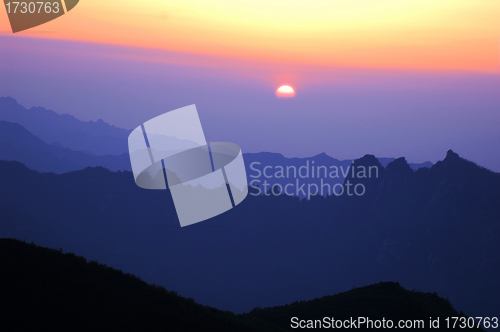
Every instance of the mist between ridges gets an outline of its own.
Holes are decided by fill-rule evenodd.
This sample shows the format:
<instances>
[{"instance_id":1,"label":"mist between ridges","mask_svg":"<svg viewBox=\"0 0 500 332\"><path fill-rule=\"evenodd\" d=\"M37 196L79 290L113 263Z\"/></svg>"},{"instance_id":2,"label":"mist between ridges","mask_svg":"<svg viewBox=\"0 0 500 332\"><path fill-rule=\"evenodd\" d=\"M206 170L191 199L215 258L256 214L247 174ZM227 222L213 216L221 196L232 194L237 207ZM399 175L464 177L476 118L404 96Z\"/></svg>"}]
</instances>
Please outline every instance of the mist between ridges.
<instances>
[{"instance_id":1,"label":"mist between ridges","mask_svg":"<svg viewBox=\"0 0 500 332\"><path fill-rule=\"evenodd\" d=\"M254 196L264 195L268 196L272 195L277 196L284 194L291 196L304 196L308 199L319 194L320 196L331 195L340 196L344 195L351 196L362 196L366 193L366 189L363 183L352 184L349 179L359 179L378 178L379 174L378 166L349 165L345 167L333 165L329 166L321 165L315 165L313 160L310 164L307 159L306 164L298 167L293 165L283 166L266 166L262 168L260 162L254 162L250 164L250 170L255 173L249 175L249 177L254 179L250 181L250 187L256 190L249 193ZM267 179L295 179L295 181L284 183L268 183ZM344 179L350 177L343 183L330 184L323 179ZM320 180L319 184L308 181L303 179L311 179ZM262 176L265 180L261 181Z\"/></svg>"}]
</instances>

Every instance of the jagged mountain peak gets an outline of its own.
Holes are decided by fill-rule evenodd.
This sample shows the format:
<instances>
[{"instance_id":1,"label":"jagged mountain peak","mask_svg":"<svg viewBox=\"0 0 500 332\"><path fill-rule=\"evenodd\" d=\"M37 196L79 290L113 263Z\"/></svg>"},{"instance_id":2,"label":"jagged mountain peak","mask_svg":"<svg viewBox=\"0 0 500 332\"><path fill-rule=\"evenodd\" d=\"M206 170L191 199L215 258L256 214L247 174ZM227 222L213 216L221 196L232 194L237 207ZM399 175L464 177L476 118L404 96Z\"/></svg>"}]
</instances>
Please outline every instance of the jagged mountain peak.
<instances>
[{"instance_id":1,"label":"jagged mountain peak","mask_svg":"<svg viewBox=\"0 0 500 332\"><path fill-rule=\"evenodd\" d=\"M461 159L463 158L459 158L461 157L451 149L450 148L447 152L446 156L444 160L454 160Z\"/></svg>"},{"instance_id":2,"label":"jagged mountain peak","mask_svg":"<svg viewBox=\"0 0 500 332\"><path fill-rule=\"evenodd\" d=\"M406 173L413 173L413 171L407 161L404 157L400 157L389 163L386 168L386 174L399 173L403 172Z\"/></svg>"},{"instance_id":3,"label":"jagged mountain peak","mask_svg":"<svg viewBox=\"0 0 500 332\"><path fill-rule=\"evenodd\" d=\"M358 166L375 166L373 165L383 168L379 161L375 156L370 154L367 154L362 157L353 161L353 165Z\"/></svg>"}]
</instances>

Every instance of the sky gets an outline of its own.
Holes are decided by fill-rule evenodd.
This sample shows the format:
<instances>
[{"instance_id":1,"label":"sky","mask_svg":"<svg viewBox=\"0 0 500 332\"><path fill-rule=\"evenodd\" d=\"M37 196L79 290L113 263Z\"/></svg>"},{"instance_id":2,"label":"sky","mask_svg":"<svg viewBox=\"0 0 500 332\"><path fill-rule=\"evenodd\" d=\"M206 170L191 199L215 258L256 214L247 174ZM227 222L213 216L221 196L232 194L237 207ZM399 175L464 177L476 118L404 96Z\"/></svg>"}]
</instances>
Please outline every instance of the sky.
<instances>
[{"instance_id":1,"label":"sky","mask_svg":"<svg viewBox=\"0 0 500 332\"><path fill-rule=\"evenodd\" d=\"M390 0L268 1L103 1L84 0L68 13L46 24L13 34L5 10L0 8L0 96L10 96L26 107L39 106L70 114L84 121L101 119L117 126L131 129L151 118L164 112L195 103L198 109L207 140L236 142L246 152L272 151L291 157L305 157L324 152L338 159L358 158L368 153L381 157L406 157L411 163L442 160L449 148L462 156L500 173L500 158L497 152L500 145L500 0L394 1ZM275 91L282 83L292 86L297 94L292 98L276 98Z\"/></svg>"}]
</instances>

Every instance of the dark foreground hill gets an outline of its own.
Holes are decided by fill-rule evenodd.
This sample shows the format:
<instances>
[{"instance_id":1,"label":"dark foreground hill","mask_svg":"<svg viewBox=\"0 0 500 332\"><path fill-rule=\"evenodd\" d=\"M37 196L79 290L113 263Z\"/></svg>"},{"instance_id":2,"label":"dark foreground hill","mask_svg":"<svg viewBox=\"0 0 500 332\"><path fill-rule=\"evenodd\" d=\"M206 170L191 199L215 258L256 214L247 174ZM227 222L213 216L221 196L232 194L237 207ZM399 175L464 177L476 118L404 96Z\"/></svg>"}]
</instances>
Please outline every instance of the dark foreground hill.
<instances>
[{"instance_id":1,"label":"dark foreground hill","mask_svg":"<svg viewBox=\"0 0 500 332\"><path fill-rule=\"evenodd\" d=\"M283 305L298 300L308 300L387 280L397 280L404 288L436 293L449 300L457 309L474 316L498 316L500 308L500 175L484 169L450 151L445 159L432 167L413 171L402 157L379 169L378 176L366 179L357 177L360 166L380 165L375 157L368 155L356 161L356 178L347 178L352 183L363 182L366 190L364 196L314 197L309 201L287 196L249 196L237 207L221 215L188 227L180 228L169 190L145 190L136 186L131 172L112 172L103 168L92 168L63 174L41 173L30 170L19 163L0 161L0 237L16 238L52 248L60 248L136 275L148 282L166 286L202 304L237 313L247 312L256 307Z\"/></svg>"},{"instance_id":2,"label":"dark foreground hill","mask_svg":"<svg viewBox=\"0 0 500 332\"><path fill-rule=\"evenodd\" d=\"M443 318L461 315L448 302L434 294L407 291L395 283L388 282L351 290L347 292L306 302L297 302L286 306L253 310L250 314L240 315L200 305L160 286L150 285L133 276L76 255L42 247L11 239L0 239L0 291L0 319L2 331L101 331L278 331L291 330L291 317L300 317L305 320L332 317L343 319L363 316L374 320L383 319L396 321L403 320L421 320L428 330L430 316L434 319L441 318L441 327L445 330Z\"/></svg>"},{"instance_id":3,"label":"dark foreground hill","mask_svg":"<svg viewBox=\"0 0 500 332\"><path fill-rule=\"evenodd\" d=\"M198 304L162 287L148 284L137 277L75 255L10 239L0 239L0 287L2 296L0 298L0 327L2 331L176 331L248 331L267 330L264 328L258 329L256 324L248 324L244 318L239 318L234 314Z\"/></svg>"},{"instance_id":4,"label":"dark foreground hill","mask_svg":"<svg viewBox=\"0 0 500 332\"><path fill-rule=\"evenodd\" d=\"M469 329L481 330L483 325L480 326L478 322L474 325L472 318L468 318L462 313L458 313L452 306L449 301L439 297L434 293L427 293L406 290L395 282L381 282L373 285L353 289L345 292L308 301L295 302L291 304L269 308L257 308L242 316L250 318L257 318L275 328L287 326L287 330L308 329L312 327L319 329L364 330L387 330L394 328L417 329L421 331L448 330L453 328L451 319L447 326L446 318L459 317L457 321L469 321ZM459 329L457 324L455 329Z\"/></svg>"}]
</instances>

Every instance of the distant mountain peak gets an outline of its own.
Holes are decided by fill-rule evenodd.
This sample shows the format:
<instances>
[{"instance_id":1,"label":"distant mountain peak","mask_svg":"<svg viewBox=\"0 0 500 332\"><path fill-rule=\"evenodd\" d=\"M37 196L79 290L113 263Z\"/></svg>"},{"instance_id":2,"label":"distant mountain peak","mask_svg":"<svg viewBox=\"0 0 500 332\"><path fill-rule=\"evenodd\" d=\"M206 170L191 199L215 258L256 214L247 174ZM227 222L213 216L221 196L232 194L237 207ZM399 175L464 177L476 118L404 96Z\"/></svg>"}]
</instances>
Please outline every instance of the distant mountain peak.
<instances>
[{"instance_id":1,"label":"distant mountain peak","mask_svg":"<svg viewBox=\"0 0 500 332\"><path fill-rule=\"evenodd\" d=\"M390 190L399 190L399 188L403 188L408 187L410 179L414 176L414 171L408 163L404 157L400 157L391 162L386 166L385 170L384 177L381 184L381 189Z\"/></svg>"},{"instance_id":2,"label":"distant mountain peak","mask_svg":"<svg viewBox=\"0 0 500 332\"><path fill-rule=\"evenodd\" d=\"M344 184L351 183L356 184L361 183L372 193L376 193L376 188L378 184L383 176L385 172L385 168L381 165L379 161L375 156L370 154L366 154L366 155L358 159L353 161L351 166L353 171L348 173L345 179ZM372 170L374 166L376 170L372 174L370 170Z\"/></svg>"},{"instance_id":3,"label":"distant mountain peak","mask_svg":"<svg viewBox=\"0 0 500 332\"><path fill-rule=\"evenodd\" d=\"M386 167L386 171L390 173L395 172L403 171L404 172L409 172L413 173L412 169L404 157L400 157L389 163Z\"/></svg>"},{"instance_id":4,"label":"distant mountain peak","mask_svg":"<svg viewBox=\"0 0 500 332\"><path fill-rule=\"evenodd\" d=\"M370 154L367 154L362 157L354 161L353 163L360 166L376 165L382 167L379 161L375 156Z\"/></svg>"},{"instance_id":5,"label":"distant mountain peak","mask_svg":"<svg viewBox=\"0 0 500 332\"><path fill-rule=\"evenodd\" d=\"M396 158L392 163L397 164L404 165L402 164L407 164L406 158L404 157L398 157L400 158Z\"/></svg>"},{"instance_id":6,"label":"distant mountain peak","mask_svg":"<svg viewBox=\"0 0 500 332\"><path fill-rule=\"evenodd\" d=\"M474 165L474 167L481 167L476 164L459 156L457 153L450 149L449 151L448 149L446 156L442 161L437 163L437 164L441 164L446 166L444 167L455 167L460 165L464 166L466 165L470 165L468 166Z\"/></svg>"},{"instance_id":7,"label":"distant mountain peak","mask_svg":"<svg viewBox=\"0 0 500 332\"><path fill-rule=\"evenodd\" d=\"M494 176L498 180L500 180L500 174L487 169L475 163L460 156L452 150L450 148L447 153L445 158L441 161L439 161L430 169L436 174L441 174L441 176L445 176L452 179L459 179L461 178L465 179L475 186L479 185L476 180L479 176L487 174L495 174Z\"/></svg>"},{"instance_id":8,"label":"distant mountain peak","mask_svg":"<svg viewBox=\"0 0 500 332\"><path fill-rule=\"evenodd\" d=\"M458 154L453 151L454 150L449 149L447 152L445 159L445 160L448 159L454 160L453 159L457 160L458 159L462 159Z\"/></svg>"},{"instance_id":9,"label":"distant mountain peak","mask_svg":"<svg viewBox=\"0 0 500 332\"><path fill-rule=\"evenodd\" d=\"M13 105L19 105L16 100L17 99L15 99L11 97L7 96L8 97L0 97L0 102L3 103Z\"/></svg>"}]
</instances>

